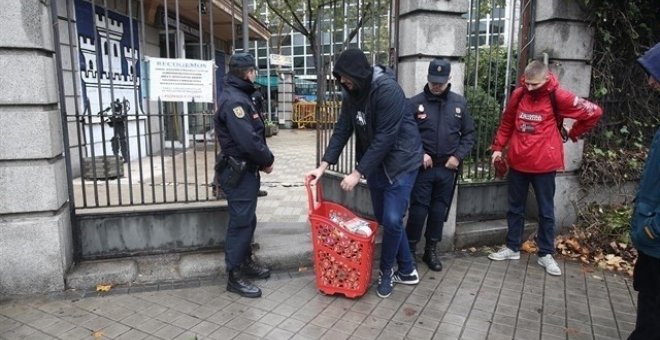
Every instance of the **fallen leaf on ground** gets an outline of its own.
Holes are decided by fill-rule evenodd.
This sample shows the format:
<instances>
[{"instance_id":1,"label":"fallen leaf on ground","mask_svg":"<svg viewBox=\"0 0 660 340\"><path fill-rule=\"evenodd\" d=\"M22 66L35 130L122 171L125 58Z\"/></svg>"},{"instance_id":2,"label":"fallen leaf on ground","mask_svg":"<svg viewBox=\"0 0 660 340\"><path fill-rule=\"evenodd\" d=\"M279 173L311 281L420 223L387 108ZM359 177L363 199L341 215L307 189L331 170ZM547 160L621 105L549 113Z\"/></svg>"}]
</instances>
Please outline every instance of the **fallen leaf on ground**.
<instances>
[{"instance_id":1,"label":"fallen leaf on ground","mask_svg":"<svg viewBox=\"0 0 660 340\"><path fill-rule=\"evenodd\" d=\"M91 334L94 339L99 339L103 337L104 335L105 334L101 331L96 331Z\"/></svg>"},{"instance_id":2,"label":"fallen leaf on ground","mask_svg":"<svg viewBox=\"0 0 660 340\"><path fill-rule=\"evenodd\" d=\"M105 293L110 291L112 287L112 284L97 284L96 287L96 291L99 292Z\"/></svg>"}]
</instances>

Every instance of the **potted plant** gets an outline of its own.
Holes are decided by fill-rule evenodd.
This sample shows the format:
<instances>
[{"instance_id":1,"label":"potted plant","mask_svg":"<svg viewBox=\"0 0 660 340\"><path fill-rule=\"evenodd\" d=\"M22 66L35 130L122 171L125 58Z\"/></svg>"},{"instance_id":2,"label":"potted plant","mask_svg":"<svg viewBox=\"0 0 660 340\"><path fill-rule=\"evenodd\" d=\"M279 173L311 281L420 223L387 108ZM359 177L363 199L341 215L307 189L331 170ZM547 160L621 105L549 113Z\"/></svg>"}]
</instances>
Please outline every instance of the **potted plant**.
<instances>
[{"instance_id":1,"label":"potted plant","mask_svg":"<svg viewBox=\"0 0 660 340\"><path fill-rule=\"evenodd\" d=\"M279 130L279 126L276 123L269 119L265 119L264 122L265 129L265 133L266 137L269 137L277 134Z\"/></svg>"}]
</instances>

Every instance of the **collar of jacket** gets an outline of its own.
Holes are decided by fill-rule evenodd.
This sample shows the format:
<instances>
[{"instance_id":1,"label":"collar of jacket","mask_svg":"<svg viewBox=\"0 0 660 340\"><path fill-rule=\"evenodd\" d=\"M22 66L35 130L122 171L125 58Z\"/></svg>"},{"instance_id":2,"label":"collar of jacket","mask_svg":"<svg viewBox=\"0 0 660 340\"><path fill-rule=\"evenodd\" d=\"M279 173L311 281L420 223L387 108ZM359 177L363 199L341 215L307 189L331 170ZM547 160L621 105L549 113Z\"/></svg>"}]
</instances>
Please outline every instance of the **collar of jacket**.
<instances>
[{"instance_id":1,"label":"collar of jacket","mask_svg":"<svg viewBox=\"0 0 660 340\"><path fill-rule=\"evenodd\" d=\"M256 90L253 83L247 80L242 79L232 74L227 74L225 80L226 85L234 87L244 92L249 95L256 91Z\"/></svg>"},{"instance_id":2,"label":"collar of jacket","mask_svg":"<svg viewBox=\"0 0 660 340\"><path fill-rule=\"evenodd\" d=\"M440 95L436 95L430 92L429 86L427 82L424 88L424 93L427 100L432 101L438 101L445 100L447 96L451 89L451 83L449 84L448 85L446 89Z\"/></svg>"},{"instance_id":3,"label":"collar of jacket","mask_svg":"<svg viewBox=\"0 0 660 340\"><path fill-rule=\"evenodd\" d=\"M525 85L525 77L522 75L520 83L523 87L523 94L528 94L535 99L542 96L547 96L550 92L554 92L559 86L559 83L556 77L552 72L548 71L548 81L544 85L537 89L530 92Z\"/></svg>"}]
</instances>

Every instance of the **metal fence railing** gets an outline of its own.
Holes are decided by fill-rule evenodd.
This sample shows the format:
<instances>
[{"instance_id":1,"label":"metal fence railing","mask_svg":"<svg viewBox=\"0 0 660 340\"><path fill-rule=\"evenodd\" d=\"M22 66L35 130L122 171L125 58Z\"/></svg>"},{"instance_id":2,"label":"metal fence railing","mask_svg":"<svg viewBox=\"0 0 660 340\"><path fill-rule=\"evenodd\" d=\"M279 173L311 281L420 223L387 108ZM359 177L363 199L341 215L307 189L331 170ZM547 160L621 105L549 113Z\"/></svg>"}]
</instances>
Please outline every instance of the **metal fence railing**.
<instances>
[{"instance_id":1,"label":"metal fence railing","mask_svg":"<svg viewBox=\"0 0 660 340\"><path fill-rule=\"evenodd\" d=\"M60 91L65 94L62 115L68 129L67 148L75 209L81 209L214 200L213 189L215 157L219 150L213 130L214 101L198 102L193 99L176 100L151 97L147 88L146 63L149 58L165 58L181 60L212 61L218 66L213 76L213 101L221 86L224 75L225 53L216 49L216 22L228 19L230 14L224 13L215 5L199 6L199 1L158 1L128 0L119 2L102 0L67 0L57 15L63 34L55 51L64 58L57 66L58 75L62 78Z\"/></svg>"}]
</instances>

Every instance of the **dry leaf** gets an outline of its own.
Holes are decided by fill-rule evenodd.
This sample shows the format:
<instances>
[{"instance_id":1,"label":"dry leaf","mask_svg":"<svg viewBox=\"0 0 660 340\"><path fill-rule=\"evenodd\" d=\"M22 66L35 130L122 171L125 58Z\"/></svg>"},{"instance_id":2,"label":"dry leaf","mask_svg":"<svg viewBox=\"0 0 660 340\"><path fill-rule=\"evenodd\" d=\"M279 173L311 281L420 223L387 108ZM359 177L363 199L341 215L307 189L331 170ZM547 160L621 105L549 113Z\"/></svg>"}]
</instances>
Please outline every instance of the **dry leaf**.
<instances>
[{"instance_id":1,"label":"dry leaf","mask_svg":"<svg viewBox=\"0 0 660 340\"><path fill-rule=\"evenodd\" d=\"M525 241L521 247L521 250L528 253L533 253L537 251L536 245L535 245L534 241L527 240L529 241Z\"/></svg>"},{"instance_id":2,"label":"dry leaf","mask_svg":"<svg viewBox=\"0 0 660 340\"><path fill-rule=\"evenodd\" d=\"M308 268L303 266L304 267L299 267L298 271L301 272L305 272L309 269Z\"/></svg>"},{"instance_id":3,"label":"dry leaf","mask_svg":"<svg viewBox=\"0 0 660 340\"><path fill-rule=\"evenodd\" d=\"M99 339L103 337L104 335L105 334L101 331L96 331L91 334L94 339Z\"/></svg>"},{"instance_id":4,"label":"dry leaf","mask_svg":"<svg viewBox=\"0 0 660 340\"><path fill-rule=\"evenodd\" d=\"M112 284L97 284L96 289L97 293L98 292L106 293L110 291L112 287Z\"/></svg>"},{"instance_id":5,"label":"dry leaf","mask_svg":"<svg viewBox=\"0 0 660 340\"><path fill-rule=\"evenodd\" d=\"M478 250L474 247L471 247L467 249L469 250L469 251L473 253L477 251Z\"/></svg>"}]
</instances>

